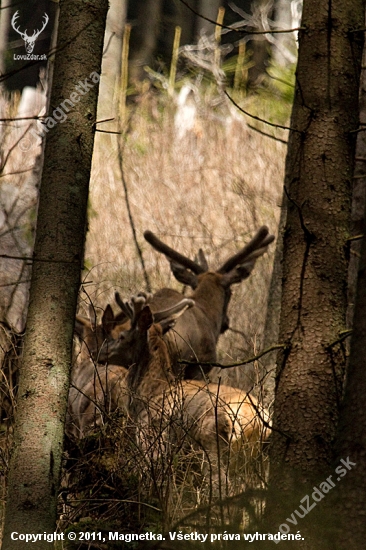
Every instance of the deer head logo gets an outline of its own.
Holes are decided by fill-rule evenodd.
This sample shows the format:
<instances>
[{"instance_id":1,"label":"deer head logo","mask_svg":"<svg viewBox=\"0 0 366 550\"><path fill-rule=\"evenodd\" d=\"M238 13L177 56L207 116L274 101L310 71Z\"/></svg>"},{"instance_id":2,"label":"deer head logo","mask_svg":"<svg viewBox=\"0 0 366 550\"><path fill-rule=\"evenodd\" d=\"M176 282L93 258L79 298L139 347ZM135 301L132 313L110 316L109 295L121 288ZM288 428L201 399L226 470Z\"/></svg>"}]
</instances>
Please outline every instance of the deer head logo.
<instances>
[{"instance_id":1,"label":"deer head logo","mask_svg":"<svg viewBox=\"0 0 366 550\"><path fill-rule=\"evenodd\" d=\"M40 34L42 33L48 23L49 19L48 15L45 13L43 17L43 27L39 30L34 30L33 35L28 37L27 33L27 29L22 33L19 28L16 27L16 22L19 16L18 9L13 16L12 21L11 19L11 24L14 30L21 36L25 43L26 52L29 54L32 53L35 45L35 42Z\"/></svg>"}]
</instances>

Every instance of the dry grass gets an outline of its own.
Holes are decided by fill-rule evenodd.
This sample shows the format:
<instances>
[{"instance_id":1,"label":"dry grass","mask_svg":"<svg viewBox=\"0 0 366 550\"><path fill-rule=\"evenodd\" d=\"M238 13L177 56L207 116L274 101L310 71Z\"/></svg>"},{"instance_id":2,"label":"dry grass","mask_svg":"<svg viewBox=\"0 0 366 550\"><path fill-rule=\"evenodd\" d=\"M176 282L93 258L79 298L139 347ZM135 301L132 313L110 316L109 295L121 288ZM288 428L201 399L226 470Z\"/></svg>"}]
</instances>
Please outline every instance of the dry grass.
<instances>
[{"instance_id":1,"label":"dry grass","mask_svg":"<svg viewBox=\"0 0 366 550\"><path fill-rule=\"evenodd\" d=\"M35 127L35 122L29 121L17 121L0 122L0 254L18 257L30 256L32 251L34 232L35 213L38 196L38 189L40 166L38 159L40 152L40 144L30 135L29 130ZM1 258L0 277L0 320L8 323L19 332L24 330L26 317L30 271L29 262L21 261L10 258ZM14 94L8 97L0 93L0 118L16 118L19 99L19 94Z\"/></svg>"},{"instance_id":2,"label":"dry grass","mask_svg":"<svg viewBox=\"0 0 366 550\"><path fill-rule=\"evenodd\" d=\"M168 98L144 96L130 112L129 132L119 138L104 134L97 135L91 183L89 230L86 247L86 263L91 269L86 275L88 293L96 304L104 308L109 301L113 304L113 292L117 289L125 297L140 290L146 290L142 267L136 251L126 207L126 199L119 166L117 140L121 140L123 176L127 186L133 221L153 290L166 286L181 288L172 276L166 259L154 251L143 239L143 230L150 229L171 246L193 259L200 246L204 251L213 270L229 256L243 246L261 225L265 224L276 234L280 210L279 206L283 179L285 148L283 144L262 136L246 126L244 119L232 116L223 103L216 110L200 107L200 114L192 131L179 141L175 137L174 108ZM220 360L227 363L252 355L259 347L262 335L274 245L267 256L259 260L251 277L235 287L229 312L232 330L221 337L218 350ZM221 371L222 382L249 389L253 381L253 369L246 367Z\"/></svg>"},{"instance_id":3,"label":"dry grass","mask_svg":"<svg viewBox=\"0 0 366 550\"><path fill-rule=\"evenodd\" d=\"M141 532L148 530L163 532L173 525L184 526L201 531L230 527L245 530L255 519L260 517L263 506L267 459L263 454L256 453L256 446L242 440L241 459L238 463L230 462L230 472L222 468L219 489L216 482L214 492L212 479L215 475L215 466L208 464L206 449L199 450L194 442L189 437L183 438L185 422L177 413L170 426L175 435L182 430L182 438L175 438L168 445L165 430L156 426L156 430L147 434L148 439L154 442L151 448L141 448L136 442L136 431L141 436L142 425L134 423L121 414L104 415L105 423L103 429L97 429L75 445L69 440L62 490L63 499L60 503L60 529L64 531L69 528L79 531L92 525L94 530L117 530L121 532ZM232 500L234 495L238 502ZM217 501L220 494L221 502Z\"/></svg>"}]
</instances>

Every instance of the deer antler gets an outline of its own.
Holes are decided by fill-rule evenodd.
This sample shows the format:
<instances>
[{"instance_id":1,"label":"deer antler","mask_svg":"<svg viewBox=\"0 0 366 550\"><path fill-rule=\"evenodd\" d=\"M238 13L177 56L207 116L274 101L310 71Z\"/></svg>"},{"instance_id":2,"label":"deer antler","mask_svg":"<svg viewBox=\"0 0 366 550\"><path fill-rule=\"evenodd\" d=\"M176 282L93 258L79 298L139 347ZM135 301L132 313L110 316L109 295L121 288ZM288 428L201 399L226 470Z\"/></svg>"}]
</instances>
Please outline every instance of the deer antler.
<instances>
[{"instance_id":1,"label":"deer antler","mask_svg":"<svg viewBox=\"0 0 366 550\"><path fill-rule=\"evenodd\" d=\"M262 226L248 244L243 247L238 253L231 257L219 268L217 272L223 274L227 273L240 264L244 262L251 262L266 252L268 245L273 242L275 238L273 235L268 235L269 231L266 226Z\"/></svg>"},{"instance_id":2,"label":"deer antler","mask_svg":"<svg viewBox=\"0 0 366 550\"><path fill-rule=\"evenodd\" d=\"M16 20L18 19L19 15L19 10L17 10L14 14L11 21L12 26L17 33L20 34L23 39L27 36L26 31L24 33L19 30L20 29L16 27Z\"/></svg>"},{"instance_id":3,"label":"deer antler","mask_svg":"<svg viewBox=\"0 0 366 550\"><path fill-rule=\"evenodd\" d=\"M148 301L151 295L148 295L144 293L140 293L138 296L132 296L130 301L123 301L120 296L119 292L115 292L115 298L116 302L121 309L124 313L131 321L131 326L134 326L136 322L136 318Z\"/></svg>"},{"instance_id":4,"label":"deer antler","mask_svg":"<svg viewBox=\"0 0 366 550\"><path fill-rule=\"evenodd\" d=\"M34 37L35 40L40 34L41 34L48 23L49 19L48 15L45 13L43 17L44 17L44 22L42 28L38 31L34 31L32 38Z\"/></svg>"},{"instance_id":5,"label":"deer antler","mask_svg":"<svg viewBox=\"0 0 366 550\"><path fill-rule=\"evenodd\" d=\"M158 251L164 254L169 260L177 263L189 269L194 273L198 275L205 272L205 268L176 251L171 248L167 245L158 239L155 234L150 231L144 231L144 238Z\"/></svg>"}]
</instances>

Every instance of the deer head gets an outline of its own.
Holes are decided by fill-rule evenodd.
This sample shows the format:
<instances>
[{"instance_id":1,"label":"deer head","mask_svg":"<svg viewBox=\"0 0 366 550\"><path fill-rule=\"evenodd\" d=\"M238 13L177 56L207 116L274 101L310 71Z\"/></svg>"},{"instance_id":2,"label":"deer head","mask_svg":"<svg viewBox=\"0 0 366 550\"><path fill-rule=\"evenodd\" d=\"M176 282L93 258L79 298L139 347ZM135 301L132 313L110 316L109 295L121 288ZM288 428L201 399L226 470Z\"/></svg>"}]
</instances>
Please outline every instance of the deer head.
<instances>
[{"instance_id":1,"label":"deer head","mask_svg":"<svg viewBox=\"0 0 366 550\"><path fill-rule=\"evenodd\" d=\"M41 34L47 25L49 20L49 16L45 13L43 17L43 27L39 30L34 30L32 36L27 36L27 28L23 33L18 27L17 29L16 23L19 16L19 11L17 10L14 14L11 21L12 26L15 31L21 36L25 43L26 52L30 54L32 53L35 45L35 42L40 34Z\"/></svg>"},{"instance_id":2,"label":"deer head","mask_svg":"<svg viewBox=\"0 0 366 550\"><path fill-rule=\"evenodd\" d=\"M269 244L273 242L275 238L273 235L269 235L269 231L266 226L262 226L248 244L244 246L241 250L227 260L215 273L221 275L221 283L224 288L228 288L233 284L240 282L249 276L255 264L256 260L266 252ZM189 286L195 290L200 282L200 275L209 273L207 261L202 250L199 250L198 261L193 261L170 247L158 239L159 238L150 231L144 231L144 238L158 251L165 255L170 263L172 272L178 281Z\"/></svg>"}]
</instances>

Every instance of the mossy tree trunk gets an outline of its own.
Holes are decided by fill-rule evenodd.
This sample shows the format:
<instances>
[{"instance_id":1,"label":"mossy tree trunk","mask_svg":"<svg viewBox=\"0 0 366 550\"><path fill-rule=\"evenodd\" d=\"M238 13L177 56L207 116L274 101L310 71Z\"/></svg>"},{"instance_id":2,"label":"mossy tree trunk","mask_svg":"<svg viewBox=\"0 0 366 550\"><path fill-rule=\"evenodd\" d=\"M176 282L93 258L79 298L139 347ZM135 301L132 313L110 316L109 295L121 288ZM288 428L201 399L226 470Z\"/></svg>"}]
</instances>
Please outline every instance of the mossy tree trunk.
<instances>
[{"instance_id":1,"label":"mossy tree trunk","mask_svg":"<svg viewBox=\"0 0 366 550\"><path fill-rule=\"evenodd\" d=\"M98 90L103 40L108 3L94 0L61 0L60 5L60 17L50 114L55 120L63 118L60 109L67 115L66 120L57 124L48 132L38 214L28 317L23 356L20 370L17 415L8 483L8 494L5 517L3 548L24 549L24 542L10 539L11 532L28 533L52 533L55 529L57 500L63 442L64 421L66 412L72 349L73 330L84 247L88 191L95 127ZM41 541L32 545L39 550L49 547L49 542ZM71 99L74 105L62 102Z\"/></svg>"},{"instance_id":2,"label":"mossy tree trunk","mask_svg":"<svg viewBox=\"0 0 366 550\"><path fill-rule=\"evenodd\" d=\"M353 168L356 130L358 126L358 96L363 38L363 32L354 32L364 27L364 4L362 0L342 1L304 0L302 30L299 35L299 52L296 87L286 168L285 187L287 198L287 218L284 237L283 284L279 342L287 344L287 350L280 353L277 365L273 439L270 454L270 492L266 516L275 532L299 506L301 499L313 491L312 487L324 478L332 459L332 447L338 420L346 360L342 343L336 343L346 326L348 251ZM303 519L295 516L301 525L287 524L295 534L299 528L307 540L296 543L301 548L318 548L311 540L311 527L314 520L310 515Z\"/></svg>"}]
</instances>

